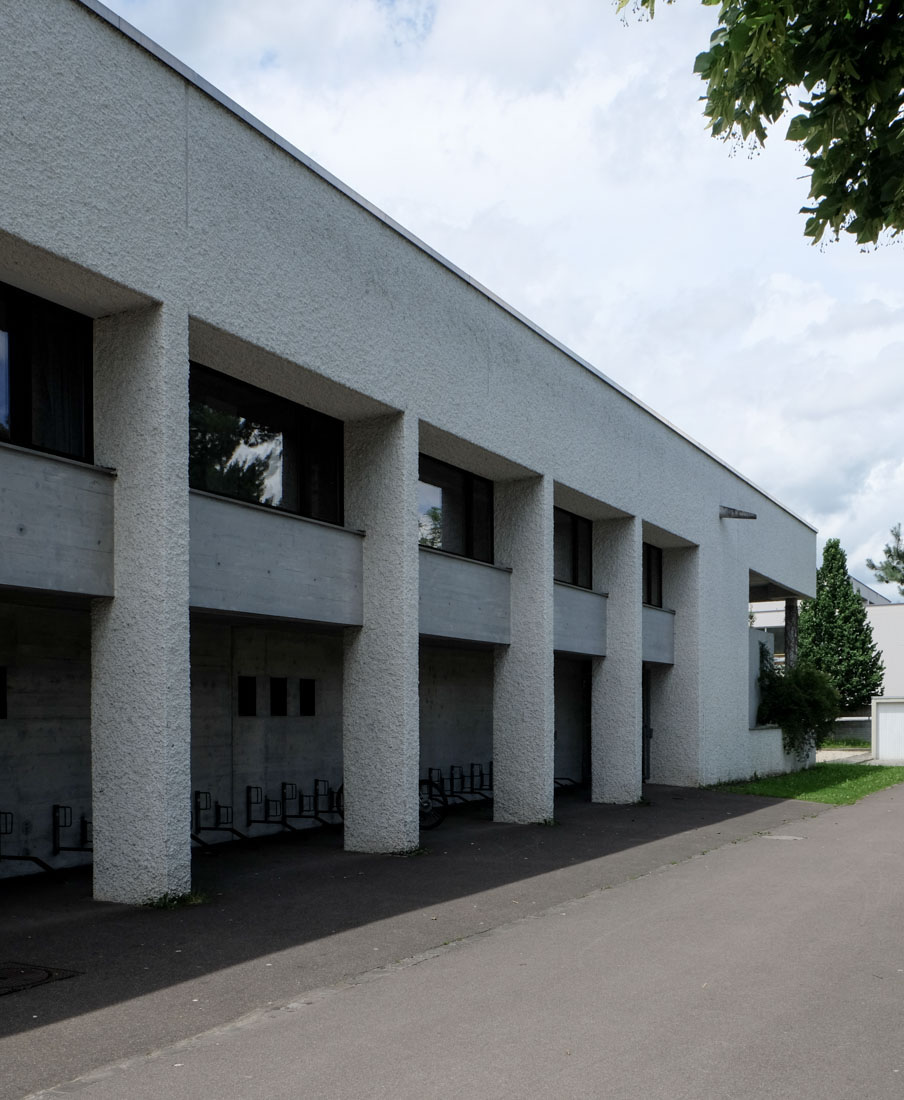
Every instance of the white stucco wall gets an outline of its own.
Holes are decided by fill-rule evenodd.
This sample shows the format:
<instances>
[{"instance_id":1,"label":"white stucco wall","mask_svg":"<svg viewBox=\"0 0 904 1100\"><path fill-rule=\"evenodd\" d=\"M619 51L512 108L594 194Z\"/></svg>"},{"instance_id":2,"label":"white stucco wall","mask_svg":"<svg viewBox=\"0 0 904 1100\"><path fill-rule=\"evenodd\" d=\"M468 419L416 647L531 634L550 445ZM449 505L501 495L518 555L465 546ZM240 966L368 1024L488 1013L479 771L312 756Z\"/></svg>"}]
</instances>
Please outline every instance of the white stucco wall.
<instances>
[{"instance_id":1,"label":"white stucco wall","mask_svg":"<svg viewBox=\"0 0 904 1100\"><path fill-rule=\"evenodd\" d=\"M904 603L871 606L866 609L868 620L872 628L874 641L881 653L885 668L883 683L884 695L900 698L904 696Z\"/></svg>"},{"instance_id":2,"label":"white stucco wall","mask_svg":"<svg viewBox=\"0 0 904 1100\"><path fill-rule=\"evenodd\" d=\"M188 412L187 319L178 309L150 307L104 319L95 325L95 453L98 463L117 468L114 496L114 599L95 601L92 611L92 737L93 831L95 897L139 904L166 894L177 896L190 889L190 840L185 828L190 794Z\"/></svg>"},{"instance_id":3,"label":"white stucco wall","mask_svg":"<svg viewBox=\"0 0 904 1100\"><path fill-rule=\"evenodd\" d=\"M493 754L494 764L494 820L516 823L544 821L553 817L554 715L554 627L552 485L545 477L498 483L495 496L496 553L501 564L512 567L511 600L511 643L495 651Z\"/></svg>"},{"instance_id":4,"label":"white stucco wall","mask_svg":"<svg viewBox=\"0 0 904 1100\"><path fill-rule=\"evenodd\" d=\"M591 699L591 796L594 801L630 804L641 797L641 745L640 732L642 711L641 688L642 654L642 534L640 522L634 517L595 522L593 529L593 570L596 581L609 591L607 610L607 657L593 660Z\"/></svg>"},{"instance_id":5,"label":"white stucco wall","mask_svg":"<svg viewBox=\"0 0 904 1100\"><path fill-rule=\"evenodd\" d=\"M367 531L364 543L364 626L347 629L344 666L344 714L343 747L345 795L345 845L352 850L399 852L415 848L418 842L417 789L419 757L418 702L418 546L413 534L416 529L417 427L410 417L399 415L356 424L346 432L346 521Z\"/></svg>"}]
</instances>

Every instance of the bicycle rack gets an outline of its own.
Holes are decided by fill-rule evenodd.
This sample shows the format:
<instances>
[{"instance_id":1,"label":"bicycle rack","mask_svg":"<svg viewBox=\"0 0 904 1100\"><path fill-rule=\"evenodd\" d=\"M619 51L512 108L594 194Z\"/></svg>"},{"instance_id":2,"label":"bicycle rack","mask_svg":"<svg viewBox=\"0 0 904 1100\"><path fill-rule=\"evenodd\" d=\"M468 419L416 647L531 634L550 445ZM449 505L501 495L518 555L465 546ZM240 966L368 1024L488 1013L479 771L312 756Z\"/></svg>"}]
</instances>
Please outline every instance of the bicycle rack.
<instances>
[{"instance_id":1,"label":"bicycle rack","mask_svg":"<svg viewBox=\"0 0 904 1100\"><path fill-rule=\"evenodd\" d=\"M0 811L0 860L26 861L36 863L42 870L49 871L55 870L50 865L36 856L24 855L12 855L4 854L2 850L2 837L12 835L14 827L14 817L13 813L5 811Z\"/></svg>"},{"instance_id":2,"label":"bicycle rack","mask_svg":"<svg viewBox=\"0 0 904 1100\"><path fill-rule=\"evenodd\" d=\"M449 800L467 802L478 798L491 802L493 791L493 762L489 761L486 765L472 762L466 768L460 765L451 765L445 775L441 768L428 768L428 779L437 785Z\"/></svg>"},{"instance_id":3,"label":"bicycle rack","mask_svg":"<svg viewBox=\"0 0 904 1100\"><path fill-rule=\"evenodd\" d=\"M280 822L284 827L293 831L298 831L296 827L289 824L288 818L298 819L307 816L304 811L305 803L305 796L300 793L296 784L289 782L281 782L281 800L282 812ZM288 813L288 803L298 801L297 813Z\"/></svg>"},{"instance_id":4,"label":"bicycle rack","mask_svg":"<svg viewBox=\"0 0 904 1100\"><path fill-rule=\"evenodd\" d=\"M219 831L226 832L240 839L247 839L246 835L242 833L233 826L233 811L232 806L222 804L218 801L212 801L210 791L195 790L193 794L192 819L192 829L191 836L196 842L206 847L212 847L198 835L203 831L210 832ZM203 824L203 814L213 812L214 824Z\"/></svg>"},{"instance_id":5,"label":"bicycle rack","mask_svg":"<svg viewBox=\"0 0 904 1100\"><path fill-rule=\"evenodd\" d=\"M283 822L283 805L281 800L265 797L260 786L247 785L246 790L246 828L256 824L276 824L290 829L293 828ZM255 807L263 806L263 817L254 817Z\"/></svg>"},{"instance_id":6,"label":"bicycle rack","mask_svg":"<svg viewBox=\"0 0 904 1100\"><path fill-rule=\"evenodd\" d=\"M315 817L323 823L329 824L322 819L323 814L338 816L340 820L344 819L344 808L342 787L334 790L327 781L318 779L314 781L314 805Z\"/></svg>"},{"instance_id":7,"label":"bicycle rack","mask_svg":"<svg viewBox=\"0 0 904 1100\"><path fill-rule=\"evenodd\" d=\"M61 852L94 852L90 837L92 823L86 819L84 814L80 814L79 825L79 843L74 845L64 845L61 841L62 830L71 828L73 822L71 805L54 804L52 808L52 822L53 854L57 855Z\"/></svg>"},{"instance_id":8,"label":"bicycle rack","mask_svg":"<svg viewBox=\"0 0 904 1100\"><path fill-rule=\"evenodd\" d=\"M332 788L327 780L314 779L312 794L304 794L295 783L285 782L281 784L281 803L283 808L280 822L288 828L299 831L287 823L289 819L300 819L315 820L324 825L334 824L328 818L343 817L343 809L340 791ZM290 813L287 808L289 802L297 802L296 812Z\"/></svg>"}]
</instances>

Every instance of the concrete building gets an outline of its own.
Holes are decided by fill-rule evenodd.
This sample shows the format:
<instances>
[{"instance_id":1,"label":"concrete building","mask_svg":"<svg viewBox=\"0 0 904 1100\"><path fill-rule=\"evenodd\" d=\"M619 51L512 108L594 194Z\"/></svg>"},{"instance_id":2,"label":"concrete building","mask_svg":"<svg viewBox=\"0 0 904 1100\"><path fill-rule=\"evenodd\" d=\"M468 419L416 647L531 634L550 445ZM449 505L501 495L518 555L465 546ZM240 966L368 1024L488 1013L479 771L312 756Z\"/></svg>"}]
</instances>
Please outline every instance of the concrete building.
<instances>
[{"instance_id":1,"label":"concrete building","mask_svg":"<svg viewBox=\"0 0 904 1100\"><path fill-rule=\"evenodd\" d=\"M96 897L133 903L189 889L192 833L209 842L306 823L290 816L343 785L347 848L398 852L418 845L418 784L431 768L491 768L495 820L528 824L553 817L556 778L586 781L592 800L629 803L641 795L644 763L653 782L694 785L788 766L777 730L750 730L748 599L813 595L815 550L813 529L454 267L93 0L2 0L0 209L0 875L93 858Z\"/></svg>"}]
</instances>

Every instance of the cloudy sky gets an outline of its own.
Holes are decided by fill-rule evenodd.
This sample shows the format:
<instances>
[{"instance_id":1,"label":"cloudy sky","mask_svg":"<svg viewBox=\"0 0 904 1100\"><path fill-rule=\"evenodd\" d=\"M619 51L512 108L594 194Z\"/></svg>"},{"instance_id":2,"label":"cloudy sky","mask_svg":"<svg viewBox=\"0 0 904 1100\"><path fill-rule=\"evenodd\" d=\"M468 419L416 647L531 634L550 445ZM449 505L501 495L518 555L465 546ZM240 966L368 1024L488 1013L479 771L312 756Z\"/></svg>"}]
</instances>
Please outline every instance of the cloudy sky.
<instances>
[{"instance_id":1,"label":"cloudy sky","mask_svg":"<svg viewBox=\"0 0 904 1100\"><path fill-rule=\"evenodd\" d=\"M880 556L891 526L904 519L904 254L900 245L863 252L847 241L814 248L802 238L807 187L802 155L777 131L760 154L714 141L706 132L699 99L704 86L692 72L694 56L707 46L717 10L690 0L660 6L654 21L620 20L611 0L173 0L107 0L109 6L388 214L819 529L821 538L840 537L852 573L872 584L864 558Z\"/></svg>"}]
</instances>

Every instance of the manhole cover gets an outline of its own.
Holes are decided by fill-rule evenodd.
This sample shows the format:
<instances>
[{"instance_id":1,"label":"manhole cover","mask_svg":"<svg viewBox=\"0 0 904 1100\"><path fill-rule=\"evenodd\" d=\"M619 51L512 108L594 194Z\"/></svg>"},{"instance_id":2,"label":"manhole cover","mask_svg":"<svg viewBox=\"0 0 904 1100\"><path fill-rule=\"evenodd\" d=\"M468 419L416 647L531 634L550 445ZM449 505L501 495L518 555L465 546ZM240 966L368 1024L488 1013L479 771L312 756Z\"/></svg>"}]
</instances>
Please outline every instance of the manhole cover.
<instances>
[{"instance_id":1,"label":"manhole cover","mask_svg":"<svg viewBox=\"0 0 904 1100\"><path fill-rule=\"evenodd\" d=\"M18 992L36 986L80 975L80 972L31 964L24 964L12 962L0 963L0 995Z\"/></svg>"}]
</instances>

